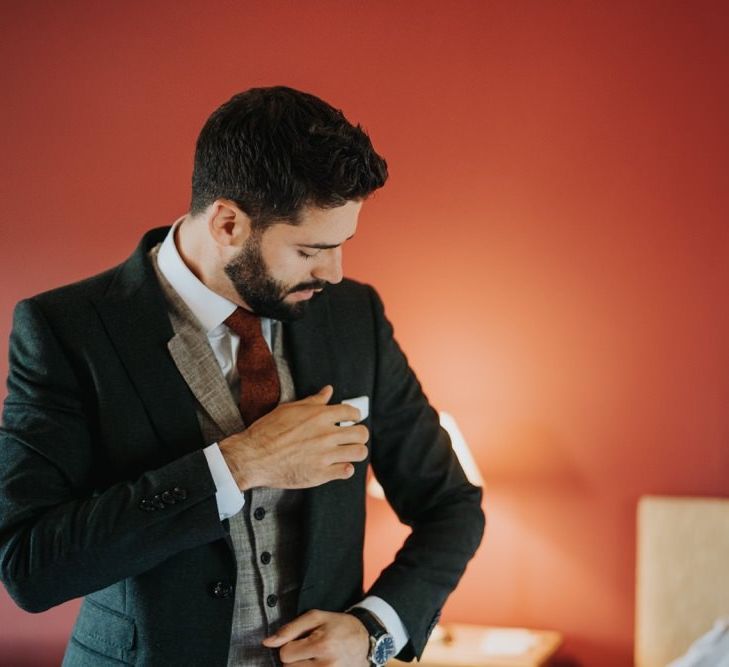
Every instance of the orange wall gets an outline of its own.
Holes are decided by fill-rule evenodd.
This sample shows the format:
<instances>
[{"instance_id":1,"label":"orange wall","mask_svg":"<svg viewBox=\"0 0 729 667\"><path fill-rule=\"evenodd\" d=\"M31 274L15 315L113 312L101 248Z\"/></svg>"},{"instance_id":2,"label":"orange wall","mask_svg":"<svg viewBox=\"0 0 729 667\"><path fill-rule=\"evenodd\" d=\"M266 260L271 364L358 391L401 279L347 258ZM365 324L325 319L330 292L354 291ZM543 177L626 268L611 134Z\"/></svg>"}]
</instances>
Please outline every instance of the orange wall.
<instances>
[{"instance_id":1,"label":"orange wall","mask_svg":"<svg viewBox=\"0 0 729 667\"><path fill-rule=\"evenodd\" d=\"M726 494L729 484L729 287L728 68L726 3L697 2L386 2L177 2L146 3L50 2L4 3L0 16L3 211L0 339L6 344L12 305L23 296L103 269L129 255L143 229L168 222L186 210L194 138L208 113L234 92L253 85L283 83L318 93L364 124L391 167L391 183L365 207L359 233L346 252L348 274L379 286L401 341L435 405L456 415L487 478L488 536L444 613L447 620L557 628L568 638L562 656L591 667L631 664L636 499L643 493ZM39 618L18 611L0 594L0 635L35 638L44 623L50 636L65 636L76 602ZM370 576L392 552L402 532L382 506L372 502L367 565Z\"/></svg>"}]
</instances>

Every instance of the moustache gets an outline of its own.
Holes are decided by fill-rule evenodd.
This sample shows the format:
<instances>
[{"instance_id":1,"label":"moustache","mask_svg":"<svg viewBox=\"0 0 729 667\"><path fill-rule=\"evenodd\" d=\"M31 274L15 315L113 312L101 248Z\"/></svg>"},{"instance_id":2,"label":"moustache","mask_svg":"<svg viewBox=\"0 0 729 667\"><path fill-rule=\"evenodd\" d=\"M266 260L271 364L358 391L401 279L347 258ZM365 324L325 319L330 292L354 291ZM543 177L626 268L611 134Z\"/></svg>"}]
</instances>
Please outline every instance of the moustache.
<instances>
[{"instance_id":1,"label":"moustache","mask_svg":"<svg viewBox=\"0 0 729 667\"><path fill-rule=\"evenodd\" d=\"M317 290L324 289L327 284L325 281L316 281L314 282L306 283L302 283L297 285L293 288L288 291L289 294L302 291L313 290Z\"/></svg>"}]
</instances>

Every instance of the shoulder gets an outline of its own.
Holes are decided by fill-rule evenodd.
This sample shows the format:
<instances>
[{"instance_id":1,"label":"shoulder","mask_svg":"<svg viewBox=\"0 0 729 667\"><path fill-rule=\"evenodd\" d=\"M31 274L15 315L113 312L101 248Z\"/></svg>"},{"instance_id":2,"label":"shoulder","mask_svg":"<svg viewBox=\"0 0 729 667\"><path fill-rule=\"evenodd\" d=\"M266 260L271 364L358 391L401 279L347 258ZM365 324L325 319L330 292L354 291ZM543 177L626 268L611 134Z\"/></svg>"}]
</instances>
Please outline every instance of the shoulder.
<instances>
[{"instance_id":1,"label":"shoulder","mask_svg":"<svg viewBox=\"0 0 729 667\"><path fill-rule=\"evenodd\" d=\"M79 281L48 290L22 300L16 305L14 320L16 327L26 324L30 325L34 322L39 322L42 326L61 327L65 324L83 327L88 318L93 312L93 303L104 296L119 267L116 267Z\"/></svg>"},{"instance_id":2,"label":"shoulder","mask_svg":"<svg viewBox=\"0 0 729 667\"><path fill-rule=\"evenodd\" d=\"M31 301L43 308L52 308L72 304L82 300L102 298L112 283L121 265L108 269L98 274L42 292L28 298L27 301Z\"/></svg>"},{"instance_id":3,"label":"shoulder","mask_svg":"<svg viewBox=\"0 0 729 667\"><path fill-rule=\"evenodd\" d=\"M369 299L371 294L374 290L373 286L348 278L344 278L341 282L326 286L326 292L333 304L341 304L353 301L365 301Z\"/></svg>"},{"instance_id":4,"label":"shoulder","mask_svg":"<svg viewBox=\"0 0 729 667\"><path fill-rule=\"evenodd\" d=\"M337 337L341 340L346 340L351 346L358 340L367 342L379 337L385 332L390 331L391 327L387 319L382 301L377 291L372 285L349 279L344 279L339 284L329 286L325 289L326 299L322 299L322 308L318 308L317 318L325 318Z\"/></svg>"},{"instance_id":5,"label":"shoulder","mask_svg":"<svg viewBox=\"0 0 729 667\"><path fill-rule=\"evenodd\" d=\"M328 286L326 291L332 308L371 308L374 302L381 303L380 298L375 288L371 285L351 279L344 278L340 283Z\"/></svg>"},{"instance_id":6,"label":"shoulder","mask_svg":"<svg viewBox=\"0 0 729 667\"><path fill-rule=\"evenodd\" d=\"M327 286L326 291L329 310L332 317L337 320L345 320L352 324L376 321L384 318L384 308L379 295L373 286L354 280L345 278L339 284Z\"/></svg>"},{"instance_id":7,"label":"shoulder","mask_svg":"<svg viewBox=\"0 0 729 667\"><path fill-rule=\"evenodd\" d=\"M93 310L93 305L109 298L124 298L130 296L142 286L154 279L152 267L146 255L148 249L167 229L160 228L148 232L130 257L119 264L92 276L42 292L21 301L16 307L16 311L31 310L38 310L52 321L69 321L74 318L82 317Z\"/></svg>"}]
</instances>

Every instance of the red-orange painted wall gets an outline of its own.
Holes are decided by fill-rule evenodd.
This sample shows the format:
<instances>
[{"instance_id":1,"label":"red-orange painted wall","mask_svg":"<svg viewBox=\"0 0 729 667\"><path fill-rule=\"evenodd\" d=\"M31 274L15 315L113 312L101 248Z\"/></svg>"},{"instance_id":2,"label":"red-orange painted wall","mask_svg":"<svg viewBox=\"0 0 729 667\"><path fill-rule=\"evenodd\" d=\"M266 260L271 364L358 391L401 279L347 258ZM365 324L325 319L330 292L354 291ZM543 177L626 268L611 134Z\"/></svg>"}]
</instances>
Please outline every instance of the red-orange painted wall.
<instances>
[{"instance_id":1,"label":"red-orange painted wall","mask_svg":"<svg viewBox=\"0 0 729 667\"><path fill-rule=\"evenodd\" d=\"M487 478L488 536L445 611L446 620L556 628L566 634L563 656L591 667L623 667L632 663L635 502L642 493L725 494L729 491L729 230L729 66L726 2L384 2L42 2L4 3L0 12L2 187L0 322L3 366L12 305L22 297L101 270L129 255L143 229L169 222L186 210L194 138L209 112L233 93L250 86L283 83L318 93L364 124L391 167L391 181L363 211L360 230L345 252L348 274L379 286L401 341L435 405L456 415ZM64 640L77 602L35 618L17 610L0 594L0 640ZM366 563L370 578L392 553L402 532L382 506L372 502Z\"/></svg>"}]
</instances>

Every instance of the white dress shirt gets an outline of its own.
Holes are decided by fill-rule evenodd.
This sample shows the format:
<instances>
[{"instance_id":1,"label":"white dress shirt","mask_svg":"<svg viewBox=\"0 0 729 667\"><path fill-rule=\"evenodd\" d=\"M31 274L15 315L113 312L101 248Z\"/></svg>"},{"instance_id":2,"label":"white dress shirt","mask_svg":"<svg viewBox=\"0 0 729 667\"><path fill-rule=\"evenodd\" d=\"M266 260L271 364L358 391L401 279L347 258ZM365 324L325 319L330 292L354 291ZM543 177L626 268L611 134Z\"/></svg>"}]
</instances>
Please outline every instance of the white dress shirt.
<instances>
[{"instance_id":1,"label":"white dress shirt","mask_svg":"<svg viewBox=\"0 0 729 667\"><path fill-rule=\"evenodd\" d=\"M236 304L210 289L199 280L184 262L177 249L175 235L181 218L174 224L161 245L157 258L158 267L160 271L200 323L206 334L215 357L237 403L239 394L239 378L236 363L240 337L223 323L237 308ZM244 495L239 489L224 459L216 442L203 449L216 489L216 499L221 520L229 518L239 512L244 504ZM410 638L396 611L384 600L375 596L368 596L355 606L365 608L377 616L393 638L398 653ZM268 346L272 351L272 319L261 317L262 333Z\"/></svg>"}]
</instances>

